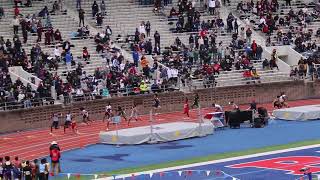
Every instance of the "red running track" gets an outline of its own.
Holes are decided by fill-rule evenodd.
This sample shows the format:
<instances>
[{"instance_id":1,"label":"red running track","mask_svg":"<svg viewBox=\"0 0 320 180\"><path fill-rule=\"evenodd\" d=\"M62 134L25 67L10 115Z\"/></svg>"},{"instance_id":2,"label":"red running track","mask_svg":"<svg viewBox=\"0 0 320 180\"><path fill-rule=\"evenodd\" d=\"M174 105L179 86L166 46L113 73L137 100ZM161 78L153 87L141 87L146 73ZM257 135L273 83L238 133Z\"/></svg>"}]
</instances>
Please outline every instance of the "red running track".
<instances>
[{"instance_id":1,"label":"red running track","mask_svg":"<svg viewBox=\"0 0 320 180\"><path fill-rule=\"evenodd\" d=\"M99 132L106 130L106 124L101 121L97 121L88 126L82 124L78 126L79 134L73 134L69 129L65 135L62 128L53 131L53 134L51 134L49 128L45 129L40 129L14 133L9 134L0 136L0 157L7 156L18 156L22 159L30 160L41 157L47 156L49 151L48 149L51 142L53 141L57 141L63 151L71 150L78 148L82 148L88 145L94 144L98 143L99 139ZM197 111L193 109L190 113L190 118L187 117L180 112L176 112L160 114L155 117L155 124L165 123L169 122L186 121L197 121ZM146 126L149 124L149 117L150 116L146 115L141 116L139 121L135 122L131 122L129 127L126 122L122 122L119 128L123 129L131 127ZM291 107L295 106L299 106L316 104L320 104L320 99L314 99L310 100L306 100L292 101L288 103ZM270 111L272 111L272 104L261 104L265 107ZM203 115L208 112L210 112L210 108L201 109L201 114ZM246 110L247 106L243 105L242 104L241 108ZM109 130L113 130L116 128L111 125Z\"/></svg>"}]
</instances>

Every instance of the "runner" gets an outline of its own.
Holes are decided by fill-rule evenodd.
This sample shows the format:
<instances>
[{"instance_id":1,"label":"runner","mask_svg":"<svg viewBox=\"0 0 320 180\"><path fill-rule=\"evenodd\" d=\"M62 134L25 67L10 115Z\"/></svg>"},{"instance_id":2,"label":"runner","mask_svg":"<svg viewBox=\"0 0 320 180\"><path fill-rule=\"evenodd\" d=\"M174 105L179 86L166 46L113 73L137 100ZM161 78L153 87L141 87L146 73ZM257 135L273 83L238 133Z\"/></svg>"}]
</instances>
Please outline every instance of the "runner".
<instances>
[{"instance_id":1,"label":"runner","mask_svg":"<svg viewBox=\"0 0 320 180\"><path fill-rule=\"evenodd\" d=\"M59 118L58 114L54 113L53 112L51 117L52 121L52 124L50 128L51 130L51 134L53 131L53 127L56 129L60 128L58 127L59 125Z\"/></svg>"},{"instance_id":2,"label":"runner","mask_svg":"<svg viewBox=\"0 0 320 180\"><path fill-rule=\"evenodd\" d=\"M138 114L137 105L134 101L132 108L131 109L131 113L130 117L128 121L128 127L132 119L135 119L135 121L138 121Z\"/></svg>"},{"instance_id":3,"label":"runner","mask_svg":"<svg viewBox=\"0 0 320 180\"><path fill-rule=\"evenodd\" d=\"M188 99L186 96L184 106L184 114L186 114L189 118L189 108L190 110L189 106Z\"/></svg>"},{"instance_id":4,"label":"runner","mask_svg":"<svg viewBox=\"0 0 320 180\"><path fill-rule=\"evenodd\" d=\"M284 92L281 92L279 99L280 104L281 102L281 107L289 108L287 107L289 107L286 101L287 101L287 97Z\"/></svg>"},{"instance_id":5,"label":"runner","mask_svg":"<svg viewBox=\"0 0 320 180\"><path fill-rule=\"evenodd\" d=\"M88 123L92 121L89 119L89 114L87 110L84 110L86 109L82 107L80 108L82 117L82 121L88 125L90 124Z\"/></svg>"},{"instance_id":6,"label":"runner","mask_svg":"<svg viewBox=\"0 0 320 180\"><path fill-rule=\"evenodd\" d=\"M215 112L223 112L223 110L221 106L221 105L214 103L212 103L212 107L214 108Z\"/></svg>"},{"instance_id":7,"label":"runner","mask_svg":"<svg viewBox=\"0 0 320 180\"><path fill-rule=\"evenodd\" d=\"M158 115L157 111L159 111L157 110L161 108L160 103L160 99L159 99L157 94L154 94L154 101L153 99L154 103L153 105L154 115Z\"/></svg>"},{"instance_id":8,"label":"runner","mask_svg":"<svg viewBox=\"0 0 320 180\"><path fill-rule=\"evenodd\" d=\"M198 93L196 93L194 99L193 103L191 107L192 108L197 107L195 108L199 108L199 98L200 100Z\"/></svg>"},{"instance_id":9,"label":"runner","mask_svg":"<svg viewBox=\"0 0 320 180\"><path fill-rule=\"evenodd\" d=\"M112 107L110 103L110 101L107 106L105 108L105 114L103 120L104 123L105 119L107 119L107 121L110 121L112 111Z\"/></svg>"},{"instance_id":10,"label":"runner","mask_svg":"<svg viewBox=\"0 0 320 180\"><path fill-rule=\"evenodd\" d=\"M239 111L240 109L238 105L232 101L228 103L232 106L232 110L235 111Z\"/></svg>"},{"instance_id":11,"label":"runner","mask_svg":"<svg viewBox=\"0 0 320 180\"><path fill-rule=\"evenodd\" d=\"M73 117L72 116L71 111L69 111L66 115L66 117L64 127L64 133L65 133L67 128L69 128L72 122Z\"/></svg>"},{"instance_id":12,"label":"runner","mask_svg":"<svg viewBox=\"0 0 320 180\"><path fill-rule=\"evenodd\" d=\"M279 99L280 99L280 96L278 96L273 100L273 104L272 102L274 109L280 109L282 107Z\"/></svg>"},{"instance_id":13,"label":"runner","mask_svg":"<svg viewBox=\"0 0 320 180\"><path fill-rule=\"evenodd\" d=\"M122 107L120 106L118 106L117 113L118 111L118 116L122 117L126 120L124 121L128 121L126 115L126 114Z\"/></svg>"},{"instance_id":14,"label":"runner","mask_svg":"<svg viewBox=\"0 0 320 180\"><path fill-rule=\"evenodd\" d=\"M71 126L73 133L78 134L79 132L77 128L77 124L75 119L73 119L71 123Z\"/></svg>"}]
</instances>

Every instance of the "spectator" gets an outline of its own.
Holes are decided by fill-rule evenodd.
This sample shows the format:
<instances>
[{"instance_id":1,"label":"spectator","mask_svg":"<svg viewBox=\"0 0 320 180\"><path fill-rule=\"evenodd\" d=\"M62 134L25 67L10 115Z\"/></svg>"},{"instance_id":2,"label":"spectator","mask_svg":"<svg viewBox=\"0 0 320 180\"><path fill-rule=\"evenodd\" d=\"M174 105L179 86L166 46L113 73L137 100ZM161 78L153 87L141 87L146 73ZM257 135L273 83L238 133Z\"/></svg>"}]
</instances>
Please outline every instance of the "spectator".
<instances>
[{"instance_id":1,"label":"spectator","mask_svg":"<svg viewBox=\"0 0 320 180\"><path fill-rule=\"evenodd\" d=\"M106 6L104 0L102 0L100 6L100 8L102 16L106 16Z\"/></svg>"},{"instance_id":2,"label":"spectator","mask_svg":"<svg viewBox=\"0 0 320 180\"><path fill-rule=\"evenodd\" d=\"M154 37L155 41L155 47L159 46L160 48L160 33L159 35L158 31L155 31Z\"/></svg>"},{"instance_id":3,"label":"spectator","mask_svg":"<svg viewBox=\"0 0 320 180\"><path fill-rule=\"evenodd\" d=\"M149 37L150 37L151 25L151 24L148 20L146 24L145 23L146 36Z\"/></svg>"},{"instance_id":4,"label":"spectator","mask_svg":"<svg viewBox=\"0 0 320 180\"><path fill-rule=\"evenodd\" d=\"M249 27L246 31L246 42L249 44L251 44L251 40L252 32L250 28Z\"/></svg>"},{"instance_id":5,"label":"spectator","mask_svg":"<svg viewBox=\"0 0 320 180\"><path fill-rule=\"evenodd\" d=\"M60 149L59 147L54 147L55 144L54 143L50 149L51 166L51 174L54 175L56 171L57 173L57 174L61 172L60 159L61 158Z\"/></svg>"},{"instance_id":6,"label":"spectator","mask_svg":"<svg viewBox=\"0 0 320 180\"><path fill-rule=\"evenodd\" d=\"M3 16L4 18L5 14L3 7L0 7L0 20L1 20Z\"/></svg>"},{"instance_id":7,"label":"spectator","mask_svg":"<svg viewBox=\"0 0 320 180\"><path fill-rule=\"evenodd\" d=\"M23 4L27 7L31 7L32 5L32 1L31 0L27 0L25 4Z\"/></svg>"},{"instance_id":8,"label":"spectator","mask_svg":"<svg viewBox=\"0 0 320 180\"><path fill-rule=\"evenodd\" d=\"M81 0L76 0L76 7L77 9L81 9Z\"/></svg>"},{"instance_id":9,"label":"spectator","mask_svg":"<svg viewBox=\"0 0 320 180\"><path fill-rule=\"evenodd\" d=\"M82 22L82 26L84 26L84 14L85 14L84 10L80 8L79 11L79 28ZM81 0L77 0L77 2L80 1L81 3Z\"/></svg>"},{"instance_id":10,"label":"spectator","mask_svg":"<svg viewBox=\"0 0 320 180\"><path fill-rule=\"evenodd\" d=\"M55 41L62 42L63 41L62 38L61 34L59 29L55 29L57 30L54 32L54 37Z\"/></svg>"},{"instance_id":11,"label":"spectator","mask_svg":"<svg viewBox=\"0 0 320 180\"><path fill-rule=\"evenodd\" d=\"M84 46L82 54L82 58L86 61L88 61L90 59L90 55L86 46L85 48Z\"/></svg>"},{"instance_id":12,"label":"spectator","mask_svg":"<svg viewBox=\"0 0 320 180\"><path fill-rule=\"evenodd\" d=\"M13 169L13 165L10 160L10 158L11 157L7 156L6 155L4 163L2 167L3 168L2 170L4 179L12 179L11 177L11 173Z\"/></svg>"},{"instance_id":13,"label":"spectator","mask_svg":"<svg viewBox=\"0 0 320 180\"><path fill-rule=\"evenodd\" d=\"M14 16L14 20L13 18L12 22L14 33L16 36L18 34L18 30L20 25L20 21L18 17L16 16Z\"/></svg>"},{"instance_id":14,"label":"spectator","mask_svg":"<svg viewBox=\"0 0 320 180\"><path fill-rule=\"evenodd\" d=\"M37 42L41 42L42 40L42 34L43 30L42 25L40 19L37 25L37 33L38 39L37 37Z\"/></svg>"},{"instance_id":15,"label":"spectator","mask_svg":"<svg viewBox=\"0 0 320 180\"><path fill-rule=\"evenodd\" d=\"M148 87L148 85L143 81L141 81L141 83L139 87L140 88L140 92L141 94L145 94L145 93L149 92Z\"/></svg>"},{"instance_id":16,"label":"spectator","mask_svg":"<svg viewBox=\"0 0 320 180\"><path fill-rule=\"evenodd\" d=\"M135 66L138 67L139 55L139 54L136 48L135 47L132 53L133 58Z\"/></svg>"},{"instance_id":17,"label":"spectator","mask_svg":"<svg viewBox=\"0 0 320 180\"><path fill-rule=\"evenodd\" d=\"M47 164L47 160L44 158L45 159L41 159L41 163L39 165L39 180L47 180L48 178L49 172L49 168Z\"/></svg>"},{"instance_id":18,"label":"spectator","mask_svg":"<svg viewBox=\"0 0 320 180\"><path fill-rule=\"evenodd\" d=\"M65 61L67 66L67 70L70 71L71 71L71 65L72 57L70 51L67 51L66 55L65 56Z\"/></svg>"},{"instance_id":19,"label":"spectator","mask_svg":"<svg viewBox=\"0 0 320 180\"><path fill-rule=\"evenodd\" d=\"M31 165L29 161L27 161L26 160L25 165L22 169L23 173L24 173L23 176L25 180L32 180L32 169Z\"/></svg>"},{"instance_id":20,"label":"spectator","mask_svg":"<svg viewBox=\"0 0 320 180\"><path fill-rule=\"evenodd\" d=\"M56 13L56 11L59 11L59 3L56 1L55 0L53 4L52 7L53 5L51 13Z\"/></svg>"},{"instance_id":21,"label":"spectator","mask_svg":"<svg viewBox=\"0 0 320 180\"><path fill-rule=\"evenodd\" d=\"M18 16L22 15L20 13L20 11L18 7L17 5L14 9L14 15L18 17Z\"/></svg>"},{"instance_id":22,"label":"spectator","mask_svg":"<svg viewBox=\"0 0 320 180\"><path fill-rule=\"evenodd\" d=\"M103 15L99 12L97 13L96 14L96 20L97 26L102 26L103 22Z\"/></svg>"},{"instance_id":23,"label":"spectator","mask_svg":"<svg viewBox=\"0 0 320 180\"><path fill-rule=\"evenodd\" d=\"M47 6L46 6L39 12L38 16L41 17L45 17L49 15L49 12Z\"/></svg>"},{"instance_id":24,"label":"spectator","mask_svg":"<svg viewBox=\"0 0 320 180\"><path fill-rule=\"evenodd\" d=\"M112 30L109 25L108 27L107 25L105 33L109 38L112 34Z\"/></svg>"},{"instance_id":25,"label":"spectator","mask_svg":"<svg viewBox=\"0 0 320 180\"><path fill-rule=\"evenodd\" d=\"M99 11L99 7L96 1L94 1L92 7L92 17L95 17L96 15Z\"/></svg>"},{"instance_id":26,"label":"spectator","mask_svg":"<svg viewBox=\"0 0 320 180\"><path fill-rule=\"evenodd\" d=\"M208 4L209 2L208 6L209 8L210 15L214 15L215 13L216 1L214 0L209 0Z\"/></svg>"}]
</instances>

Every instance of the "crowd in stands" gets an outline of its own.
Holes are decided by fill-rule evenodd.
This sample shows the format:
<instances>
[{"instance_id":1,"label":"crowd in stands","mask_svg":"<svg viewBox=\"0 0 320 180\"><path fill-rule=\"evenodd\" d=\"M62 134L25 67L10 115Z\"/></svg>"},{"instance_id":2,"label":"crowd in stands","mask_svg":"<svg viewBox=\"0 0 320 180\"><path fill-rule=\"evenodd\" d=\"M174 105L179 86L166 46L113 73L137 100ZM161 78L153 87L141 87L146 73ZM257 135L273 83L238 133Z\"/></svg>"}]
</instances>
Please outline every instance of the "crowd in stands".
<instances>
[{"instance_id":1,"label":"crowd in stands","mask_svg":"<svg viewBox=\"0 0 320 180\"><path fill-rule=\"evenodd\" d=\"M306 4L301 8L296 9L291 6L291 0L287 0L285 4L279 4L278 0L261 0L253 3L253 1L245 3L243 1L239 2L237 6L237 10L242 14L250 13L257 16L253 19L251 17L251 22L254 22L255 26L254 30L258 30L266 34L267 38L266 42L267 46L276 45L295 45L295 50L299 52L311 51L317 49L317 42L312 40L314 36L320 36L320 29L308 28L312 25L316 23L320 13L312 8L311 10L309 6L313 7L314 3ZM273 41L274 38L276 42Z\"/></svg>"},{"instance_id":2,"label":"crowd in stands","mask_svg":"<svg viewBox=\"0 0 320 180\"><path fill-rule=\"evenodd\" d=\"M14 34L13 40L0 38L1 85L1 102L8 102L26 107L34 106L42 103L34 100L51 97L51 87L53 85L58 99L63 99L66 103L73 99L78 100L106 97L139 94L169 90L176 90L180 80L183 86L191 86L193 80L202 80L204 87L211 87L216 85L216 79L222 71L240 71L244 79L259 82L260 76L254 65L255 61L262 62L263 69L279 69L277 63L277 54L275 50L270 59L262 59L263 48L252 38L253 30L258 29L266 33L271 46L271 35L275 32L279 43L286 44L294 43L298 52L313 51L313 55L318 50L317 43L311 41L312 31L306 31L307 25L317 18L317 14L304 8L296 12L291 8L287 15L280 15L276 14L280 8L279 3L275 0L270 1L264 0L249 3L240 2L236 8L242 13L255 13L259 19L258 26L254 28L239 25L237 18L231 13L224 20L219 16L220 0L210 0L206 3L200 2L200 8L196 5L197 1L179 0L177 5L178 9L172 8L167 16L169 23L176 22L176 27L170 30L174 33L184 33L188 39L188 44L183 43L178 36L169 47L161 47L161 34L157 31L151 36L152 21L143 21L131 37L127 39L125 43L130 44L133 62L129 62L123 55L120 49L116 47L111 38L113 34L111 27L106 26L105 31L94 35L93 40L96 44L96 52L104 58L105 66L95 69L94 74L88 74L83 69L85 65L80 63L79 59L90 63L91 53L87 47L83 47L82 57L73 57L73 44L62 36L61 32L53 27L50 16L63 11L63 4L61 0L53 2L51 11L46 5L38 14L28 15L21 14L20 10L21 6L32 6L32 2L28 1L24 4L20 1L16 2L12 23ZM24 86L20 80L12 82L8 72L9 66L21 66L28 72L34 74L43 81L35 91L30 85ZM73 38L87 39L92 42L89 27L84 24L85 13L81 6L81 0L77 0L77 5L79 20L79 29L73 34ZM106 5L103 0L98 2L93 0L92 7L92 18L95 18L98 26L102 26L104 17L106 13ZM291 74L301 74L306 75L306 68L317 62L315 56L311 56L308 60L299 61L298 67L293 69ZM28 35L37 35L37 41L29 52L25 52L23 46L30 44ZM58 76L57 70L65 65L67 74L65 80ZM52 53L42 52L42 44L54 47ZM155 6L169 5L171 1L155 1ZM301 29L292 26L293 21L301 24ZM211 15L210 20L205 21L200 18L207 15ZM0 17L5 15L4 10L0 8ZM231 39L224 42L220 41L221 37ZM42 37L44 33L44 41Z\"/></svg>"}]
</instances>

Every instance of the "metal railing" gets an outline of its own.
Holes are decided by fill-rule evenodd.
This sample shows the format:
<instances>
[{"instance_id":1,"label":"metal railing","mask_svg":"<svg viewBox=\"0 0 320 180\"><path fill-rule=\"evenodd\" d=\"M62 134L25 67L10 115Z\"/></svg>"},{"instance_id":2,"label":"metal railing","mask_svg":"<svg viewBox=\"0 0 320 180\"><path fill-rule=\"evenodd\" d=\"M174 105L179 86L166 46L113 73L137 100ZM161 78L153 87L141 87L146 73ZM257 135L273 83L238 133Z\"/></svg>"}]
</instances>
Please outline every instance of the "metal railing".
<instances>
[{"instance_id":1,"label":"metal railing","mask_svg":"<svg viewBox=\"0 0 320 180\"><path fill-rule=\"evenodd\" d=\"M16 101L8 102L4 102L0 103L0 111L7 111L21 109L25 109L42 106L52 105L56 103L54 99L51 97L45 97L43 98L36 98L24 100L20 102Z\"/></svg>"}]
</instances>

